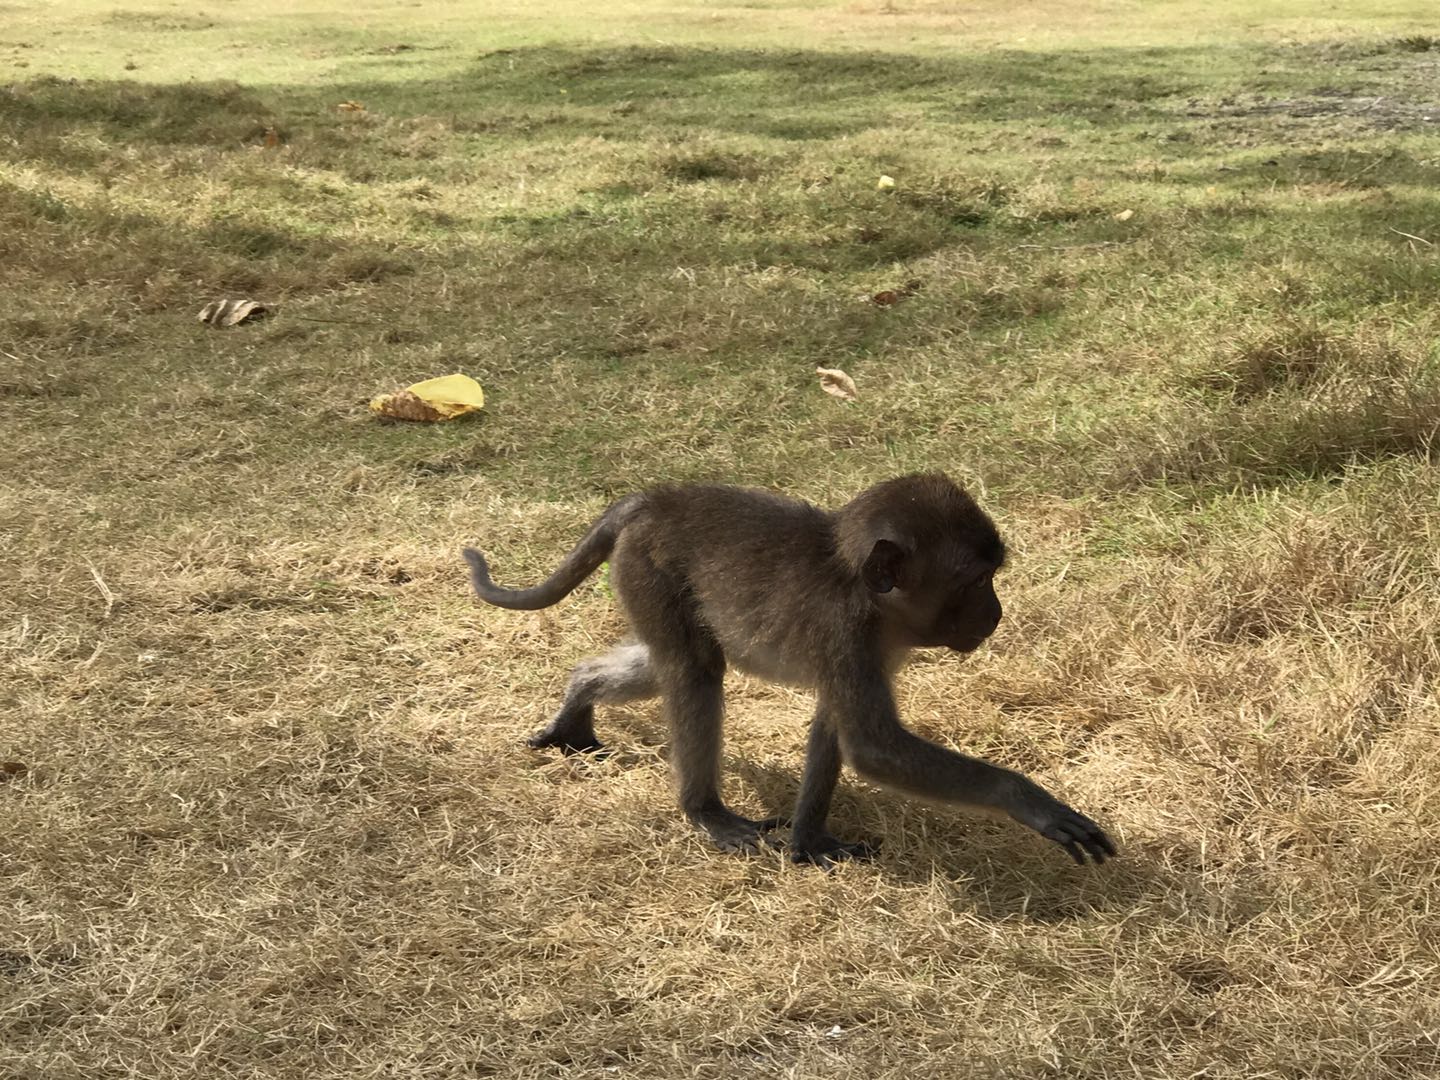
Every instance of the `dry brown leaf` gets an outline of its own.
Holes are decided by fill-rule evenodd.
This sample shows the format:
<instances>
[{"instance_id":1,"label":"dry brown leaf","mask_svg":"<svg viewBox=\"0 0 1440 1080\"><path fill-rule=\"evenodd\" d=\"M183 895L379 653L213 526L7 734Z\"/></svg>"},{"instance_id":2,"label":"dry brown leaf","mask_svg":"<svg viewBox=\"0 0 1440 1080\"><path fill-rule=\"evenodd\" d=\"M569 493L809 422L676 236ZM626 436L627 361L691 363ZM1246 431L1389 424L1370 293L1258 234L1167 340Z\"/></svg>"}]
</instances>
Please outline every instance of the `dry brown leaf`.
<instances>
[{"instance_id":1,"label":"dry brown leaf","mask_svg":"<svg viewBox=\"0 0 1440 1080\"><path fill-rule=\"evenodd\" d=\"M351 100L347 100L336 105L337 109L343 112L349 112L356 113L365 111L365 107L362 103Z\"/></svg>"},{"instance_id":2,"label":"dry brown leaf","mask_svg":"<svg viewBox=\"0 0 1440 1080\"><path fill-rule=\"evenodd\" d=\"M920 291L924 283L918 279L910 279L900 286L894 289L883 290L868 297L868 301L878 306L890 306L910 297Z\"/></svg>"},{"instance_id":3,"label":"dry brown leaf","mask_svg":"<svg viewBox=\"0 0 1440 1080\"><path fill-rule=\"evenodd\" d=\"M816 373L820 378L820 385L826 393L846 401L855 401L858 397L857 388L852 378L841 369L829 369L821 367L816 369Z\"/></svg>"},{"instance_id":4,"label":"dry brown leaf","mask_svg":"<svg viewBox=\"0 0 1440 1080\"><path fill-rule=\"evenodd\" d=\"M199 313L198 320L214 328L229 327L264 318L271 314L263 304L247 299L245 300L219 300L208 303Z\"/></svg>"},{"instance_id":5,"label":"dry brown leaf","mask_svg":"<svg viewBox=\"0 0 1440 1080\"><path fill-rule=\"evenodd\" d=\"M409 390L380 396L371 401L370 408L377 416L388 419L432 422L446 419L446 415Z\"/></svg>"}]
</instances>

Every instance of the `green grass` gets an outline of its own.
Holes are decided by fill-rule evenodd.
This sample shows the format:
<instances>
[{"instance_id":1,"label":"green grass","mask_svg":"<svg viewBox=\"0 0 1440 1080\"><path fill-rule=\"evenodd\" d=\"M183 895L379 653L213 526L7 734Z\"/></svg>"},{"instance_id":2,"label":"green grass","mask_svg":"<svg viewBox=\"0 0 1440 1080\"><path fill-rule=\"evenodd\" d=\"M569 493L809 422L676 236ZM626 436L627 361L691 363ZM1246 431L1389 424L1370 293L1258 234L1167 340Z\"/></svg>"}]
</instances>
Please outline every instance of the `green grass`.
<instances>
[{"instance_id":1,"label":"green grass","mask_svg":"<svg viewBox=\"0 0 1440 1080\"><path fill-rule=\"evenodd\" d=\"M1429 4L1189 4L693 3L336 5L0 4L0 760L26 766L0 778L0 1076L136 1076L1415 1077L1440 1069L1433 918L1440 736L1440 204L1440 54ZM608 498L657 481L713 479L771 486L834 504L874 480L921 467L946 469L980 493L1012 544L1001 634L971 661L924 656L900 680L905 715L922 733L1038 774L1120 837L1124 859L1082 874L1018 832L845 783L836 825L885 842L879 862L824 876L708 852L673 810L655 709L614 709L600 721L618 760L591 768L523 751L574 662L622 630L603 581L534 617L472 606L456 549L480 540L502 581L523 583L548 570ZM726 775L740 806L773 813L794 796L808 705L803 695L734 679ZM487 410L449 425L380 425L366 411L371 396L456 370L480 379ZM228 295L271 304L272 319L220 332L195 321L204 303ZM816 366L849 371L861 398L844 405L819 390ZM890 307L866 299L913 280L919 289Z\"/></svg>"}]
</instances>

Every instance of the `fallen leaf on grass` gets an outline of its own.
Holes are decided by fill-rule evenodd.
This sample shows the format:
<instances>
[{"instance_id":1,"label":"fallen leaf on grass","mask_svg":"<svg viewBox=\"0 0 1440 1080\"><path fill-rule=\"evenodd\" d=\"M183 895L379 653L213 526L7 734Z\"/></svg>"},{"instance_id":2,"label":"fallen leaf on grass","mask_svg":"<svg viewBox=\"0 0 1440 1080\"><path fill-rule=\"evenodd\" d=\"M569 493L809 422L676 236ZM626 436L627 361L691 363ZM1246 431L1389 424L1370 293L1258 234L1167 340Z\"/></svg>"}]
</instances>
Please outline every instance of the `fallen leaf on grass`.
<instances>
[{"instance_id":1,"label":"fallen leaf on grass","mask_svg":"<svg viewBox=\"0 0 1440 1080\"><path fill-rule=\"evenodd\" d=\"M1113 215L1114 219L1121 222L1128 221L1134 214L1134 210L1128 208Z\"/></svg>"},{"instance_id":2,"label":"fallen leaf on grass","mask_svg":"<svg viewBox=\"0 0 1440 1080\"><path fill-rule=\"evenodd\" d=\"M857 388L852 378L842 370L838 369L817 368L816 373L820 378L820 386L826 393L843 400L850 401L856 400L858 396Z\"/></svg>"},{"instance_id":3,"label":"fallen leaf on grass","mask_svg":"<svg viewBox=\"0 0 1440 1080\"><path fill-rule=\"evenodd\" d=\"M923 287L923 283L917 279L912 279L895 289L883 290L868 297L868 301L878 306L890 306L915 294Z\"/></svg>"},{"instance_id":4,"label":"fallen leaf on grass","mask_svg":"<svg viewBox=\"0 0 1440 1080\"><path fill-rule=\"evenodd\" d=\"M336 107L339 111L356 113L365 111L365 107L362 103L351 100L347 100L338 104Z\"/></svg>"},{"instance_id":5,"label":"fallen leaf on grass","mask_svg":"<svg viewBox=\"0 0 1440 1080\"><path fill-rule=\"evenodd\" d=\"M369 407L376 415L384 419L433 422L446 419L445 415L416 395L407 391L398 391L394 393L379 396L371 400Z\"/></svg>"},{"instance_id":6,"label":"fallen leaf on grass","mask_svg":"<svg viewBox=\"0 0 1440 1080\"><path fill-rule=\"evenodd\" d=\"M483 391L478 382L468 376L459 373L416 383L401 391L376 397L368 404L371 411L381 418L418 421L436 421L447 420L482 408L484 403Z\"/></svg>"},{"instance_id":7,"label":"fallen leaf on grass","mask_svg":"<svg viewBox=\"0 0 1440 1080\"><path fill-rule=\"evenodd\" d=\"M264 318L271 314L263 304L247 299L245 300L219 300L210 302L199 313L198 320L214 328L229 327Z\"/></svg>"},{"instance_id":8,"label":"fallen leaf on grass","mask_svg":"<svg viewBox=\"0 0 1440 1080\"><path fill-rule=\"evenodd\" d=\"M877 182L877 190L889 190L895 188L896 182L894 178L888 175L881 175Z\"/></svg>"}]
</instances>

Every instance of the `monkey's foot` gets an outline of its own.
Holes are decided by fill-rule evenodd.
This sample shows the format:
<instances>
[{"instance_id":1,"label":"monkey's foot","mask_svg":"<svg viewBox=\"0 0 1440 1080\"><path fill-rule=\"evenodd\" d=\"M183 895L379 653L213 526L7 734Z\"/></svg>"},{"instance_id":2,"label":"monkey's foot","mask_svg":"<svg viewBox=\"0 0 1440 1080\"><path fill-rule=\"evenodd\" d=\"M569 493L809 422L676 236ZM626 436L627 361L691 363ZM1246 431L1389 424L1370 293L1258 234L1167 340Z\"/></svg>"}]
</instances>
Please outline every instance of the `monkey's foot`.
<instances>
[{"instance_id":1,"label":"monkey's foot","mask_svg":"<svg viewBox=\"0 0 1440 1080\"><path fill-rule=\"evenodd\" d=\"M592 732L558 730L553 727L548 727L527 739L527 745L534 749L558 748L564 754L588 753L601 756L605 748Z\"/></svg>"},{"instance_id":2,"label":"monkey's foot","mask_svg":"<svg viewBox=\"0 0 1440 1080\"><path fill-rule=\"evenodd\" d=\"M793 863L813 865L828 871L841 861L852 860L868 860L878 855L878 846L863 842L846 843L826 832L817 838L802 843L792 839L790 846L790 858Z\"/></svg>"},{"instance_id":3,"label":"monkey's foot","mask_svg":"<svg viewBox=\"0 0 1440 1080\"><path fill-rule=\"evenodd\" d=\"M1033 820L1021 820L1045 837L1062 846L1078 864L1085 864L1087 854L1097 865L1117 855L1117 849L1105 832L1092 820L1065 804L1056 801L1037 814Z\"/></svg>"},{"instance_id":4,"label":"monkey's foot","mask_svg":"<svg viewBox=\"0 0 1440 1080\"><path fill-rule=\"evenodd\" d=\"M770 843L766 834L777 828L788 826L789 820L782 817L774 817L761 820L748 819L722 807L714 807L688 814L689 819L698 827L705 831L722 851L750 854L757 854L763 844Z\"/></svg>"}]
</instances>

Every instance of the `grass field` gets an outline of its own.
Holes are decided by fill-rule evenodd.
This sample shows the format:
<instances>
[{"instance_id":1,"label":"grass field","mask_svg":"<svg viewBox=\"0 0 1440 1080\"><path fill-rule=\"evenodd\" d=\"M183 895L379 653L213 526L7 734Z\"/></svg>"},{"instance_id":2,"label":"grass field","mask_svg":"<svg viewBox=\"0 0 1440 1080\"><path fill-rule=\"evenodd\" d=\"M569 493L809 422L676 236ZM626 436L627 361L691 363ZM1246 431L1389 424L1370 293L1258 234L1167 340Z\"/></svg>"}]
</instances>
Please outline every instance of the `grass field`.
<instances>
[{"instance_id":1,"label":"grass field","mask_svg":"<svg viewBox=\"0 0 1440 1080\"><path fill-rule=\"evenodd\" d=\"M0 1078L26 1080L197 1077L1355 1078L1434 1077L1440 1065L1440 26L1430 0L1249 3L754 0L750 3L155 3L11 1L0 7ZM505 583L528 583L549 569L611 497L659 480L715 479L778 487L833 506L874 480L941 467L977 491L1012 543L1001 632L976 656L922 655L898 685L904 715L926 736L1032 774L1107 826L1124 858L1082 871L1037 836L842 781L835 831L882 842L880 859L829 873L713 853L674 809L658 712L648 705L604 713L607 762L559 760L525 750L574 663L622 632L603 579L534 616L472 604L457 549L478 541ZM732 678L726 789L741 812L782 813L795 795L809 702L804 694ZM446 425L382 425L365 411L372 395L460 369L486 386L486 412ZM204 302L229 295L271 303L272 319L219 332L195 321ZM843 367L860 387L853 405L820 392L815 367ZM910 280L919 291L889 307L865 299Z\"/></svg>"}]
</instances>

